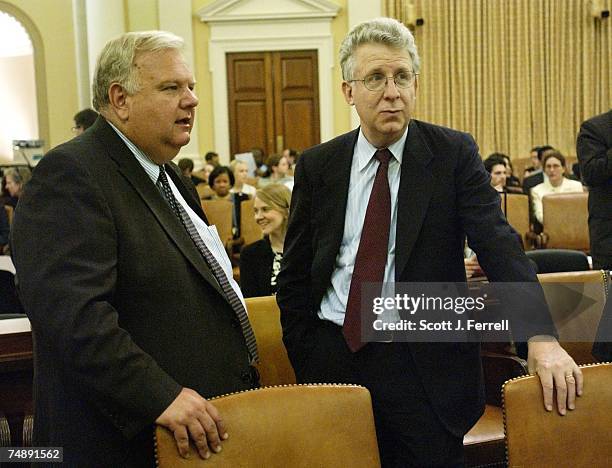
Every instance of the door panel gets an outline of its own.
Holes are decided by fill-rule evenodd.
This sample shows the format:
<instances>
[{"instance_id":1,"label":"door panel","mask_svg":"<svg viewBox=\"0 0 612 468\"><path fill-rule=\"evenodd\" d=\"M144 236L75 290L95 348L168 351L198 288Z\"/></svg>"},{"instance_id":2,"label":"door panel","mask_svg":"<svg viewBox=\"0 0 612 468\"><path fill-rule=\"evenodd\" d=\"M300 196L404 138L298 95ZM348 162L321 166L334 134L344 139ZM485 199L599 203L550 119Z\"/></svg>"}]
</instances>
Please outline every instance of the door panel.
<instances>
[{"instance_id":1,"label":"door panel","mask_svg":"<svg viewBox=\"0 0 612 468\"><path fill-rule=\"evenodd\" d=\"M283 51L279 52L241 53L227 54L229 115L230 123L230 147L232 154L248 151L254 147L262 147L267 155L289 147L300 151L320 142L319 104L318 99L318 68L316 51Z\"/></svg>"}]
</instances>

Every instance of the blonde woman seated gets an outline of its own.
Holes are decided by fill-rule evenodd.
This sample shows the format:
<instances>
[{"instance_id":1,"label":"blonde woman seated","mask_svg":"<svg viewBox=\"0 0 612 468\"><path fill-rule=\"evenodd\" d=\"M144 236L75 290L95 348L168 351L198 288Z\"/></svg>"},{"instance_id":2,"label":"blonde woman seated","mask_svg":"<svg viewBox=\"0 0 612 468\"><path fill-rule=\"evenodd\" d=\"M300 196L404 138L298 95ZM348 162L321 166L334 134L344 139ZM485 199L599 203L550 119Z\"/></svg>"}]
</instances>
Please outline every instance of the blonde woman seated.
<instances>
[{"instance_id":1,"label":"blonde woman seated","mask_svg":"<svg viewBox=\"0 0 612 468\"><path fill-rule=\"evenodd\" d=\"M254 186L250 185L245 182L248 176L248 166L245 162L235 159L230 163L230 167L234 175L235 182L233 186L230 191L232 193L244 194L249 196L250 199L255 196L256 190Z\"/></svg>"},{"instance_id":2,"label":"blonde woman seated","mask_svg":"<svg viewBox=\"0 0 612 468\"><path fill-rule=\"evenodd\" d=\"M542 183L537 185L531 189L532 206L535 217L539 223L543 223L543 205L542 200L544 196L557 193L561 193L584 192L581 182L572 180L564 177L566 162L564 156L558 151L554 150L545 155L542 162L544 172L548 178Z\"/></svg>"},{"instance_id":3,"label":"blonde woman seated","mask_svg":"<svg viewBox=\"0 0 612 468\"><path fill-rule=\"evenodd\" d=\"M255 219L263 231L264 238L246 246L240 252L240 284L244 297L265 296L275 294L277 290L277 276L279 272L283 253L283 246L286 233L291 197L291 192L284 184L271 184L257 190L254 202Z\"/></svg>"},{"instance_id":4,"label":"blonde woman seated","mask_svg":"<svg viewBox=\"0 0 612 468\"><path fill-rule=\"evenodd\" d=\"M285 185L291 190L293 190L294 181L293 177L287 175L289 168L289 164L286 157L278 154L274 154L269 156L268 160L266 162L268 169L267 176L259 180L258 185L260 188L272 183L277 183Z\"/></svg>"}]
</instances>

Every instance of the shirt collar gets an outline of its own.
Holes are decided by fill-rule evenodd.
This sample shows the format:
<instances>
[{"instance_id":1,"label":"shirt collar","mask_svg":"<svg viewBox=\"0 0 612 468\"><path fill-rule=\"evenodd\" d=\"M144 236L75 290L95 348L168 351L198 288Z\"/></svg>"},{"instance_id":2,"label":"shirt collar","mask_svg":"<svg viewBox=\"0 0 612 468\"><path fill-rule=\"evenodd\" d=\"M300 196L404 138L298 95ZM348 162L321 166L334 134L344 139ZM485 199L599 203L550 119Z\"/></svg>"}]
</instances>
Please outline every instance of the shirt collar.
<instances>
[{"instance_id":1,"label":"shirt collar","mask_svg":"<svg viewBox=\"0 0 612 468\"><path fill-rule=\"evenodd\" d=\"M107 120L109 124L118 135L124 142L141 165L154 184L157 184L160 172L159 165L155 163L141 150L118 129L109 121Z\"/></svg>"},{"instance_id":2,"label":"shirt collar","mask_svg":"<svg viewBox=\"0 0 612 468\"><path fill-rule=\"evenodd\" d=\"M363 130L360 128L356 146L358 158L358 167L359 171L362 171L372 159L375 153L378 149L369 142L363 133ZM401 165L403 156L404 148L407 137L408 130L408 126L407 126L401 137L397 141L387 147L395 158Z\"/></svg>"}]
</instances>

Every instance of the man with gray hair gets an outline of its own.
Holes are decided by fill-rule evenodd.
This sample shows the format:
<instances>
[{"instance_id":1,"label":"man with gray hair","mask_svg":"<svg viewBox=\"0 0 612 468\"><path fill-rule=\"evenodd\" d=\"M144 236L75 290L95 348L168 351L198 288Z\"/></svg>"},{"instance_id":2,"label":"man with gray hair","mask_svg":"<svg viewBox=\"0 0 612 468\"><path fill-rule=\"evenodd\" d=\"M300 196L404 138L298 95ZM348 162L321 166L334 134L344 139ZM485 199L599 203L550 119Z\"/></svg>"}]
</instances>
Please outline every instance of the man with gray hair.
<instances>
[{"instance_id":1,"label":"man with gray hair","mask_svg":"<svg viewBox=\"0 0 612 468\"><path fill-rule=\"evenodd\" d=\"M492 186L473 139L466 134L413 119L420 63L413 36L408 29L396 20L381 17L355 26L340 47L344 97L348 104L356 108L361 124L360 128L303 152L298 164L277 295L287 350L300 382L346 382L364 384L371 392L382 466L463 466L462 438L485 409L479 343L403 342L363 342L360 331L362 283L421 282L466 282L462 248L466 235L490 281L537 282L536 276L500 209L499 196ZM561 414L574 407L575 394L582 392L582 375L575 363L551 336L555 329L546 313L528 325L530 367L542 380L545 408L553 409L553 387L557 387L557 407Z\"/></svg>"},{"instance_id":2,"label":"man with gray hair","mask_svg":"<svg viewBox=\"0 0 612 468\"><path fill-rule=\"evenodd\" d=\"M205 398L258 386L258 376L251 364L257 360L257 350L240 291L233 279L231 265L214 227L209 227L195 191L170 161L189 140L198 100L194 92L195 81L181 53L183 39L162 31L127 33L107 43L99 56L93 85L94 105L101 115L88 131L50 151L39 164L16 212L11 239L21 299L31 322L35 345L35 396L34 445L63 447L63 461L69 466L153 466L153 424L157 422L173 431L180 453L187 456L189 439L193 440L202 459L218 452L229 431L216 408Z\"/></svg>"}]
</instances>

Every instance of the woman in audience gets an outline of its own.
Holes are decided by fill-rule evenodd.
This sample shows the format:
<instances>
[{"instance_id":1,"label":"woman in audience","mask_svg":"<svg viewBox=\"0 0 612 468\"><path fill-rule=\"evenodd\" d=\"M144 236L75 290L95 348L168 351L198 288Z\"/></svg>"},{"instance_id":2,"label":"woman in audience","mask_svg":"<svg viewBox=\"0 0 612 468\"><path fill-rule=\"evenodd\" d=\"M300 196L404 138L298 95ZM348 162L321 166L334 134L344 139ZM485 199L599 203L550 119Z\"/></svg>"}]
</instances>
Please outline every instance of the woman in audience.
<instances>
[{"instance_id":1,"label":"woman in audience","mask_svg":"<svg viewBox=\"0 0 612 468\"><path fill-rule=\"evenodd\" d=\"M230 191L236 181L233 174L229 167L225 166L216 166L210 174L209 179L209 186L214 192L211 197L212 200L225 200L232 201L232 195Z\"/></svg>"},{"instance_id":2,"label":"woman in audience","mask_svg":"<svg viewBox=\"0 0 612 468\"><path fill-rule=\"evenodd\" d=\"M583 187L581 183L564 177L566 164L564 156L558 150L552 150L543 157L542 163L544 172L548 178L544 182L536 186L531 189L532 204L534 215L539 223L543 223L543 209L542 198L547 195L558 193L583 192Z\"/></svg>"},{"instance_id":3,"label":"woman in audience","mask_svg":"<svg viewBox=\"0 0 612 468\"><path fill-rule=\"evenodd\" d=\"M12 167L5 170L4 175L6 189L11 197L6 202L7 205L15 207L25 185L31 178L31 171L26 167Z\"/></svg>"},{"instance_id":4,"label":"woman in audience","mask_svg":"<svg viewBox=\"0 0 612 468\"><path fill-rule=\"evenodd\" d=\"M242 291L245 297L265 296L275 294L277 289L277 276L280 270L280 265L283 253L283 246L286 233L291 197L291 192L284 184L270 184L257 190L254 202L255 219L263 231L264 238L244 247L240 254L240 282Z\"/></svg>"},{"instance_id":5,"label":"woman in audience","mask_svg":"<svg viewBox=\"0 0 612 468\"><path fill-rule=\"evenodd\" d=\"M230 167L234 175L235 183L230 191L233 193L248 195L250 198L255 196L256 190L254 186L250 185L245 182L248 176L248 165L243 161L235 159L230 163Z\"/></svg>"},{"instance_id":6,"label":"woman in audience","mask_svg":"<svg viewBox=\"0 0 612 468\"><path fill-rule=\"evenodd\" d=\"M258 185L260 188L272 183L278 183L286 186L291 190L293 189L294 179L287 175L289 168L289 166L287 158L278 154L273 154L268 159L266 163L268 168L268 176L260 179Z\"/></svg>"}]
</instances>

